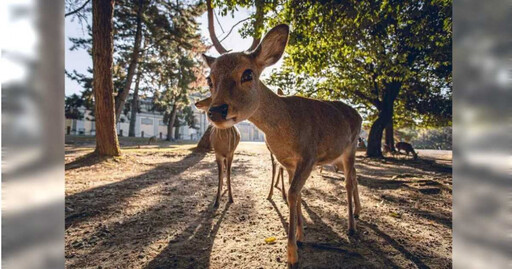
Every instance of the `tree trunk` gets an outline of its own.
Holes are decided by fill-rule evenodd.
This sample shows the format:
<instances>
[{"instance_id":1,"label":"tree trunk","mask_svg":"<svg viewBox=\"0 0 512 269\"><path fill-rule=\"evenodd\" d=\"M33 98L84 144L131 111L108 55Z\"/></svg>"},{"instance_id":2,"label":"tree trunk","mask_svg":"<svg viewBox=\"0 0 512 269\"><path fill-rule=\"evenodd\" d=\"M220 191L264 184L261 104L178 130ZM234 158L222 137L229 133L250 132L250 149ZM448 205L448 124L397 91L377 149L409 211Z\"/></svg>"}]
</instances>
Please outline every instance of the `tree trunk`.
<instances>
[{"instance_id":1,"label":"tree trunk","mask_svg":"<svg viewBox=\"0 0 512 269\"><path fill-rule=\"evenodd\" d=\"M174 125L175 120L177 111L176 112L177 108L175 103L172 108L168 123L167 130L167 141L172 141L172 128Z\"/></svg>"},{"instance_id":2,"label":"tree trunk","mask_svg":"<svg viewBox=\"0 0 512 269\"><path fill-rule=\"evenodd\" d=\"M175 130L174 139L177 140L179 139L179 126L175 126Z\"/></svg>"},{"instance_id":3,"label":"tree trunk","mask_svg":"<svg viewBox=\"0 0 512 269\"><path fill-rule=\"evenodd\" d=\"M126 99L129 94L130 89L137 65L139 57L139 52L141 44L142 36L142 18L143 4L143 0L138 0L137 22L137 26L136 31L133 51L130 63L129 64L126 81L124 88L119 92L115 99L116 118L116 122L118 122L122 111L123 111L125 105Z\"/></svg>"},{"instance_id":4,"label":"tree trunk","mask_svg":"<svg viewBox=\"0 0 512 269\"><path fill-rule=\"evenodd\" d=\"M135 132L136 118L138 109L139 87L141 74L140 71L137 75L135 87L131 104L131 115L129 127L129 135L130 137L134 137L136 136Z\"/></svg>"},{"instance_id":5,"label":"tree trunk","mask_svg":"<svg viewBox=\"0 0 512 269\"><path fill-rule=\"evenodd\" d=\"M401 82L392 82L386 85L378 117L371 127L368 141L368 145L366 154L368 157L372 157L381 158L382 156L382 138L383 132L386 127L392 120L393 114L393 110L394 102L397 96L401 86Z\"/></svg>"},{"instance_id":6,"label":"tree trunk","mask_svg":"<svg viewBox=\"0 0 512 269\"><path fill-rule=\"evenodd\" d=\"M198 143L197 148L200 149L208 151L210 151L212 148L210 140L210 135L213 127L211 126L213 125L209 125L205 132Z\"/></svg>"},{"instance_id":7,"label":"tree trunk","mask_svg":"<svg viewBox=\"0 0 512 269\"><path fill-rule=\"evenodd\" d=\"M393 125L394 125L393 121L392 117L390 121L385 128L385 143L389 148L392 152L395 152L396 150L394 146L394 129Z\"/></svg>"},{"instance_id":8,"label":"tree trunk","mask_svg":"<svg viewBox=\"0 0 512 269\"><path fill-rule=\"evenodd\" d=\"M114 156L120 155L120 151L116 128L113 94L112 68L113 64L113 22L114 0L93 0L93 86L95 101L96 148L97 153L101 155Z\"/></svg>"}]
</instances>

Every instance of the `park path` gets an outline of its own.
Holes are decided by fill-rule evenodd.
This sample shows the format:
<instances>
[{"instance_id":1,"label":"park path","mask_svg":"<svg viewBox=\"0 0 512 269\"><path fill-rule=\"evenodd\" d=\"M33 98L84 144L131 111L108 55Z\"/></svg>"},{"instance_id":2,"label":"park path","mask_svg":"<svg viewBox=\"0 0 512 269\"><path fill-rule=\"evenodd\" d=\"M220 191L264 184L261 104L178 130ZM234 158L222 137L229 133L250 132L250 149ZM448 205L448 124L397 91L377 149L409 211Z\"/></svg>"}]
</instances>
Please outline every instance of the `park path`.
<instances>
[{"instance_id":1,"label":"park path","mask_svg":"<svg viewBox=\"0 0 512 269\"><path fill-rule=\"evenodd\" d=\"M286 268L286 233L288 210L279 190L275 189L273 200L267 200L271 177L270 157L263 143L242 142L237 150L233 166L233 183L234 204L227 203L227 194L223 196L218 209L212 208L217 186L217 174L213 154L193 152L190 145L165 147L149 146L125 148L123 157L107 160L83 157L92 149L82 146L66 145L66 267L71 268ZM414 161L406 157L371 160L358 153L357 163L362 209L356 236L346 237L346 198L342 174L326 168L322 174L315 170L303 189L303 211L306 224L305 241L299 248L301 268L382 268L387 267L414 268L450 268L452 247L451 210L451 152L420 151L420 160ZM278 239L272 244L266 244L264 239L272 236Z\"/></svg>"}]
</instances>

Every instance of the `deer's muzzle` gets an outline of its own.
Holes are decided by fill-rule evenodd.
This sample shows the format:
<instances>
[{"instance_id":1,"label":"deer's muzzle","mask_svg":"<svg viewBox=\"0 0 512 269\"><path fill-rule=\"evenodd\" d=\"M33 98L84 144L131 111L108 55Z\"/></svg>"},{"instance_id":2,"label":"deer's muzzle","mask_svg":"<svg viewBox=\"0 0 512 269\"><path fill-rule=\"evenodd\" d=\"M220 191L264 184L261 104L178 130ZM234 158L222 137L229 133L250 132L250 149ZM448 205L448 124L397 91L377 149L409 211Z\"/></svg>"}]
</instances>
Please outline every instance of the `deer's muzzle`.
<instances>
[{"instance_id":1,"label":"deer's muzzle","mask_svg":"<svg viewBox=\"0 0 512 269\"><path fill-rule=\"evenodd\" d=\"M213 107L213 106L210 108L208 112L208 116L212 121L217 122L221 121L226 120L226 119L228 112L228 106L227 104L223 104L223 105Z\"/></svg>"}]
</instances>

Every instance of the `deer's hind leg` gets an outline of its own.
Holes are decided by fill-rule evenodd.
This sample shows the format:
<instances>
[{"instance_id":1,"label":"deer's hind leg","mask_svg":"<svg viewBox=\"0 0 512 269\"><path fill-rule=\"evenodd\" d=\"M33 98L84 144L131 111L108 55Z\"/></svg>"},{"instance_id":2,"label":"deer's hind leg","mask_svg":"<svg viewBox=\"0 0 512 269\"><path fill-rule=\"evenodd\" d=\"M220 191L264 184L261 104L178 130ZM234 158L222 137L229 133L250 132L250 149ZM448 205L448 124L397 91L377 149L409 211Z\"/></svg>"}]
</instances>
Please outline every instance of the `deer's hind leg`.
<instances>
[{"instance_id":1,"label":"deer's hind leg","mask_svg":"<svg viewBox=\"0 0 512 269\"><path fill-rule=\"evenodd\" d=\"M216 198L214 205L214 207L218 207L219 205L222 188L223 182L223 174L225 167L225 158L224 158L220 156L216 156L216 160L218 168L218 190Z\"/></svg>"},{"instance_id":2,"label":"deer's hind leg","mask_svg":"<svg viewBox=\"0 0 512 269\"><path fill-rule=\"evenodd\" d=\"M354 234L356 230L355 222L355 218L358 218L359 216L361 206L360 205L359 195L357 185L356 171L354 166L355 160L355 149L354 151L346 152L342 157L342 161L344 170L345 180L345 185L347 193L348 209L348 229L347 233L350 235Z\"/></svg>"},{"instance_id":3,"label":"deer's hind leg","mask_svg":"<svg viewBox=\"0 0 512 269\"><path fill-rule=\"evenodd\" d=\"M273 156L271 152L270 157L271 155L272 169L272 181L270 186L270 190L267 199L270 200L272 198L273 194L274 185L274 181L276 174L276 164ZM277 183L276 184L277 186Z\"/></svg>"},{"instance_id":4,"label":"deer's hind leg","mask_svg":"<svg viewBox=\"0 0 512 269\"><path fill-rule=\"evenodd\" d=\"M281 180L281 190L283 197L284 200L287 201L286 190L285 191L284 180L284 169L285 168L281 167L279 169L278 177L278 181L280 176Z\"/></svg>"}]
</instances>

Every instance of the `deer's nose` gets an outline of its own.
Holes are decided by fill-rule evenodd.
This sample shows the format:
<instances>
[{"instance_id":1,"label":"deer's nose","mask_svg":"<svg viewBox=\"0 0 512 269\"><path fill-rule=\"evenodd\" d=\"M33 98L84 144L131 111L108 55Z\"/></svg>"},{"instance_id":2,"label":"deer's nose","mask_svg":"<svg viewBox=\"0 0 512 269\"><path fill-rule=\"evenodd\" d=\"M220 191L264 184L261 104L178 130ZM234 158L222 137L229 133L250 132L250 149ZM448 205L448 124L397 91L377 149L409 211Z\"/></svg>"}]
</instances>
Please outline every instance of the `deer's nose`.
<instances>
[{"instance_id":1,"label":"deer's nose","mask_svg":"<svg viewBox=\"0 0 512 269\"><path fill-rule=\"evenodd\" d=\"M208 112L208 115L211 120L215 122L216 121L218 121L225 120L227 116L228 112L228 106L227 104L223 104L223 105L211 107L210 108Z\"/></svg>"}]
</instances>

